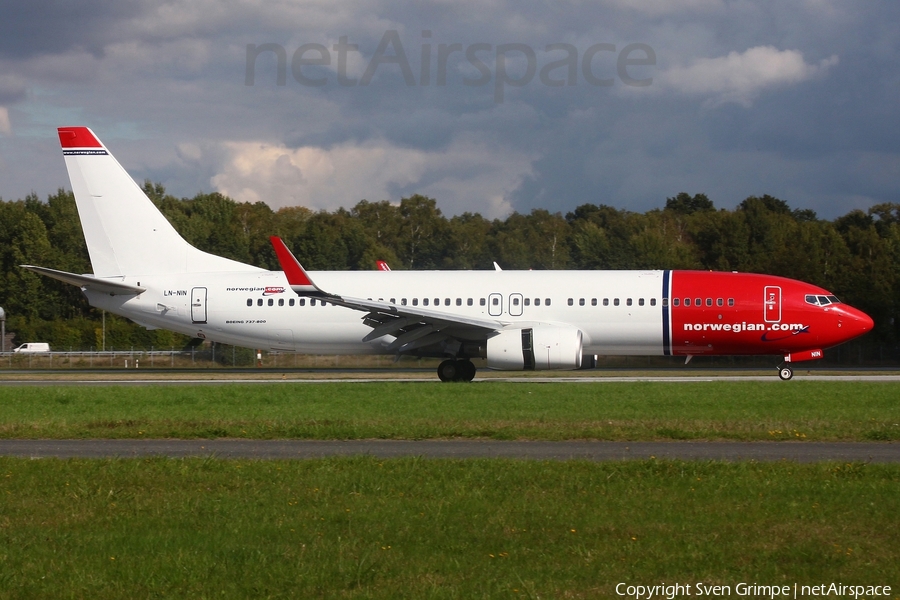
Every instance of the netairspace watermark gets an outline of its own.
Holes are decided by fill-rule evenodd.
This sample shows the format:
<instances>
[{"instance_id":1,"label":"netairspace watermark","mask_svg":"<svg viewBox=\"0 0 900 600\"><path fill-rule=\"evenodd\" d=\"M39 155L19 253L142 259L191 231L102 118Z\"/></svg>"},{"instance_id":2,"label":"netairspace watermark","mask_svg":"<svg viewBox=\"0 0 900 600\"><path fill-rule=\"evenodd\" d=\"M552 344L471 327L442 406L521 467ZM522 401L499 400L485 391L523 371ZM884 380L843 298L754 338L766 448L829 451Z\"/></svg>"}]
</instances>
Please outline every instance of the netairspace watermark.
<instances>
[{"instance_id":1,"label":"netairspace watermark","mask_svg":"<svg viewBox=\"0 0 900 600\"><path fill-rule=\"evenodd\" d=\"M648 76L648 68L656 67L656 52L646 43L630 43L620 48L610 43L595 43L581 51L574 44L562 43L547 44L541 52L524 43L489 44L431 43L431 30L422 31L418 59L418 74L414 73L411 62L397 30L387 30L383 35L360 77L349 77L348 60L350 53L362 54L357 43L349 43L349 36L340 36L338 42L329 48L322 43L305 43L296 48L290 59L290 71L295 81L303 86L323 87L333 83L342 87L369 86L378 71L400 73L406 86L447 86L448 82L473 87L486 86L493 82L494 102L503 103L507 87L523 88L536 80L546 87L576 86L580 81L596 87L614 86L616 78L625 86L644 87L652 85L653 78ZM247 44L245 85L252 86L256 83L256 65L260 55L276 59L275 82L278 87L287 85L288 53L285 47L277 43ZM449 65L461 65L471 73L465 75L456 68L448 75Z\"/></svg>"},{"instance_id":2,"label":"netairspace watermark","mask_svg":"<svg viewBox=\"0 0 900 600\"><path fill-rule=\"evenodd\" d=\"M616 595L637 600L673 600L679 597L741 597L778 599L817 598L833 597L838 598L870 598L891 595L892 586L882 585L849 585L841 583L823 583L808 585L795 583L791 585L768 585L741 582L734 585L708 584L702 582L647 585L635 585L622 582L616 585Z\"/></svg>"}]
</instances>

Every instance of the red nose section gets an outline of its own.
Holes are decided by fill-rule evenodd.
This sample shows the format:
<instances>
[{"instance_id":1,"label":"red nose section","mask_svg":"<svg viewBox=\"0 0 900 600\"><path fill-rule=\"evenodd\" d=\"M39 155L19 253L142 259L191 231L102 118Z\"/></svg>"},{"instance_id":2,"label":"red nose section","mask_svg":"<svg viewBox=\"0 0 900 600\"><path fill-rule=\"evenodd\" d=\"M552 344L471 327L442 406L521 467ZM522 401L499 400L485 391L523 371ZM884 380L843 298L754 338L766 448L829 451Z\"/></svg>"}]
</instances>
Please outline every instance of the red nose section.
<instances>
[{"instance_id":1,"label":"red nose section","mask_svg":"<svg viewBox=\"0 0 900 600\"><path fill-rule=\"evenodd\" d=\"M874 326L874 322L873 319L863 312L851 307L846 307L849 322L850 331L854 332L852 337L856 337L864 334L872 330Z\"/></svg>"},{"instance_id":2,"label":"red nose section","mask_svg":"<svg viewBox=\"0 0 900 600\"><path fill-rule=\"evenodd\" d=\"M873 319L865 313L846 304L832 305L837 317L837 329L834 330L837 336L836 344L842 343L863 335L873 329L874 325Z\"/></svg>"}]
</instances>

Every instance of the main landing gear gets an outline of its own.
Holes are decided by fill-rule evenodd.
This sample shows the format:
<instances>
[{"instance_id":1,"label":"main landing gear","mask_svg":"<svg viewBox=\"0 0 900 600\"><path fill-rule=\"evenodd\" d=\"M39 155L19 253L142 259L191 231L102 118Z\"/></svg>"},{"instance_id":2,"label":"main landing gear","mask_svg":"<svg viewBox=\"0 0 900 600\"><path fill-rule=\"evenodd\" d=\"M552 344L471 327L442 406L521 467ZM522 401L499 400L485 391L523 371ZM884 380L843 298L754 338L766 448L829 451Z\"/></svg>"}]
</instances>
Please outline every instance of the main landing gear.
<instances>
[{"instance_id":1,"label":"main landing gear","mask_svg":"<svg viewBox=\"0 0 900 600\"><path fill-rule=\"evenodd\" d=\"M778 375L781 379L786 381L792 379L793 375L793 371L791 367L787 365L782 365L779 369Z\"/></svg>"},{"instance_id":2,"label":"main landing gear","mask_svg":"<svg viewBox=\"0 0 900 600\"><path fill-rule=\"evenodd\" d=\"M468 382L474 379L476 372L476 368L472 362L466 359L458 360L449 359L440 363L437 370L439 379L443 382L459 381Z\"/></svg>"}]
</instances>

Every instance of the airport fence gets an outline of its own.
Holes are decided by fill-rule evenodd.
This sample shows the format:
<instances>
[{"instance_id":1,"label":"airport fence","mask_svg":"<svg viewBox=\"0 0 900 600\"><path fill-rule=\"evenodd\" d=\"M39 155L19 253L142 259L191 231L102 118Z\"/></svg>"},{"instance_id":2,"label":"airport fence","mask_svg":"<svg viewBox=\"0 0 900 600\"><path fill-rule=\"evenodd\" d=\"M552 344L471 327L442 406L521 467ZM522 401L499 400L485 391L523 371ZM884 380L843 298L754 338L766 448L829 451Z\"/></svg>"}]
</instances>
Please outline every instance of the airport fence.
<instances>
[{"instance_id":1,"label":"airport fence","mask_svg":"<svg viewBox=\"0 0 900 600\"><path fill-rule=\"evenodd\" d=\"M137 348L101 350L91 349L28 353L0 352L0 371L16 369L215 369L241 368L300 369L350 369L435 368L440 360L402 357L397 361L394 356L374 355L314 355L275 351L255 350L228 345L207 343L178 349ZM824 359L798 365L810 368L900 368L900 345L873 343L862 340L854 341L826 350ZM596 367L600 369L651 369L684 367L684 356L597 356ZM691 368L774 368L781 360L776 356L721 356L713 357L695 356L687 366ZM486 367L483 360L477 359L475 364L480 368Z\"/></svg>"},{"instance_id":2,"label":"airport fence","mask_svg":"<svg viewBox=\"0 0 900 600\"><path fill-rule=\"evenodd\" d=\"M312 355L273 351L261 351L257 353L252 350L228 346L213 348L207 347L177 350L142 350L138 349L101 351L97 350L78 350L31 353L0 352L0 370L79 369L220 369L243 368L294 369L367 369L410 368L435 368L439 361L405 357L399 361L390 356L380 356Z\"/></svg>"}]
</instances>

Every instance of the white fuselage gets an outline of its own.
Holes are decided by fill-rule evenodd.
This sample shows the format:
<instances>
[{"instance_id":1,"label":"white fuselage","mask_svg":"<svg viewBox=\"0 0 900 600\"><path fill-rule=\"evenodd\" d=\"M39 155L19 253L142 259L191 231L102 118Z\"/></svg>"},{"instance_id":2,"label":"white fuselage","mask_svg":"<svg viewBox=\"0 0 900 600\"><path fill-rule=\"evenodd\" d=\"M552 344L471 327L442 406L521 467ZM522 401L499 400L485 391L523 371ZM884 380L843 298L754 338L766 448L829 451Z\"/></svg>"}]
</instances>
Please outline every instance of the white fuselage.
<instances>
[{"instance_id":1,"label":"white fuselage","mask_svg":"<svg viewBox=\"0 0 900 600\"><path fill-rule=\"evenodd\" d=\"M416 307L460 317L494 319L511 328L527 324L562 324L578 328L582 333L585 354L663 355L663 271L580 271L326 272L310 272L318 285L327 290L338 290L345 295ZM298 297L281 271L254 271L246 272L170 274L164 276L126 277L121 281L147 289L137 296L112 296L86 290L90 304L131 319L145 326L176 331L187 335L240 346L309 353L382 354L395 337L387 336L367 342L361 340L373 330L363 323L364 312L330 304L317 299Z\"/></svg>"}]
</instances>

